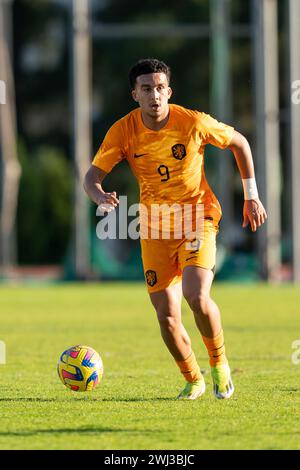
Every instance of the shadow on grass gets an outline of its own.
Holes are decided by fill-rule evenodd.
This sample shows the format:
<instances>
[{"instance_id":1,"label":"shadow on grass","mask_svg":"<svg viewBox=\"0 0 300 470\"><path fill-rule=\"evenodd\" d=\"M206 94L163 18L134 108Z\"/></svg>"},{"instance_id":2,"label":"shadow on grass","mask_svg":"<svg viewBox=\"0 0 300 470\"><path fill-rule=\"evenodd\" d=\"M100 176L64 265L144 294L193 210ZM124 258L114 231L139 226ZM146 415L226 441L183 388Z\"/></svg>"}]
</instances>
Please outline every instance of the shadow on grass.
<instances>
[{"instance_id":1,"label":"shadow on grass","mask_svg":"<svg viewBox=\"0 0 300 470\"><path fill-rule=\"evenodd\" d=\"M27 397L11 397L7 398L0 398L0 402L48 402L67 401L65 400L61 400L54 398L45 398Z\"/></svg>"},{"instance_id":2,"label":"shadow on grass","mask_svg":"<svg viewBox=\"0 0 300 470\"><path fill-rule=\"evenodd\" d=\"M48 429L22 430L18 431L0 431L0 437L23 437L34 436L40 434L90 434L113 433L127 433L140 435L141 434L148 434L157 433L157 430L145 429L142 430L138 429L128 429L116 428L100 427L94 428L70 428Z\"/></svg>"},{"instance_id":3,"label":"shadow on grass","mask_svg":"<svg viewBox=\"0 0 300 470\"><path fill-rule=\"evenodd\" d=\"M165 397L147 398L143 398L138 397L134 398L103 398L98 401L105 402L114 402L118 403L137 402L160 402L162 401L167 402L171 402L178 401L173 397Z\"/></svg>"},{"instance_id":4,"label":"shadow on grass","mask_svg":"<svg viewBox=\"0 0 300 470\"><path fill-rule=\"evenodd\" d=\"M136 397L134 398L113 398L79 397L71 396L64 398L51 398L29 397L16 397L0 398L0 402L30 402L35 403L68 402L68 403L76 401L89 403L93 403L98 402L98 403L105 402L119 403L134 402L159 402L161 401L172 402L176 401L175 398L167 397L145 398Z\"/></svg>"}]
</instances>

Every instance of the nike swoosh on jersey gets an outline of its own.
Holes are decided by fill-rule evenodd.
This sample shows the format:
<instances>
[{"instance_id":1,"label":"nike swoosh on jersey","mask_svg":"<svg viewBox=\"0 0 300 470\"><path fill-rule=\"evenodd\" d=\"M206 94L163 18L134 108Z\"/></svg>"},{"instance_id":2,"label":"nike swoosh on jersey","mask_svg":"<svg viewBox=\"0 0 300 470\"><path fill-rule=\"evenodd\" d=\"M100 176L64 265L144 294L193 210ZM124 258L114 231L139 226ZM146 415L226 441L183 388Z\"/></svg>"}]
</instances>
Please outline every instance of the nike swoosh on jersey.
<instances>
[{"instance_id":1,"label":"nike swoosh on jersey","mask_svg":"<svg viewBox=\"0 0 300 470\"><path fill-rule=\"evenodd\" d=\"M142 153L144 154L134 154L134 158L137 158L147 155L147 153Z\"/></svg>"}]
</instances>

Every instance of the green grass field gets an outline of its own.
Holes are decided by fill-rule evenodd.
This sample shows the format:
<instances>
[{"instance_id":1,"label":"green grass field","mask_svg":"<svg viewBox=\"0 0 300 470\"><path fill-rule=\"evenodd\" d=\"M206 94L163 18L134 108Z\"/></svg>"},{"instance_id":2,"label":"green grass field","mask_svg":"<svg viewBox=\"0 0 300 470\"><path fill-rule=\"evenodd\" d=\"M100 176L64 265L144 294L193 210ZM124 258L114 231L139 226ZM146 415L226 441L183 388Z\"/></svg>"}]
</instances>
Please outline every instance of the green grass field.
<instances>
[{"instance_id":1,"label":"green grass field","mask_svg":"<svg viewBox=\"0 0 300 470\"><path fill-rule=\"evenodd\" d=\"M212 295L221 308L228 356L231 364L236 392L229 401L218 401L213 397L206 353L188 307L183 304L183 321L192 339L195 352L206 375L207 391L203 398L193 402L179 402L174 399L184 383L174 362L162 342L156 318L143 284L75 284L44 287L0 287L0 339L6 343L7 363L0 366L0 449L7 449L235 449L300 449L300 365L291 364L292 342L299 338L300 289L291 286L271 287L260 285L234 285L216 284ZM93 392L78 393L69 391L60 383L56 370L57 361L63 349L79 343L87 344L98 350L103 359L105 370L103 381Z\"/></svg>"}]
</instances>

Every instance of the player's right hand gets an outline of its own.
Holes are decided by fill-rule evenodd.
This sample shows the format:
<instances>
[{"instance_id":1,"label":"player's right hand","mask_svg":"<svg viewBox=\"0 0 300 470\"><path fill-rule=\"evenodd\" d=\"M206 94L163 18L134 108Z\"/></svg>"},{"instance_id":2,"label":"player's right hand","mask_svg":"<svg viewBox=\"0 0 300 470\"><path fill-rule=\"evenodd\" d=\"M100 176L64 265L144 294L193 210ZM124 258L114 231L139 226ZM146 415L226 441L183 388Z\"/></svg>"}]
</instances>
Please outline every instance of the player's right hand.
<instances>
[{"instance_id":1,"label":"player's right hand","mask_svg":"<svg viewBox=\"0 0 300 470\"><path fill-rule=\"evenodd\" d=\"M100 193L99 198L97 202L98 208L98 210L108 213L112 211L117 207L119 203L119 199L117 197L116 192L107 193L103 192L104 193Z\"/></svg>"}]
</instances>

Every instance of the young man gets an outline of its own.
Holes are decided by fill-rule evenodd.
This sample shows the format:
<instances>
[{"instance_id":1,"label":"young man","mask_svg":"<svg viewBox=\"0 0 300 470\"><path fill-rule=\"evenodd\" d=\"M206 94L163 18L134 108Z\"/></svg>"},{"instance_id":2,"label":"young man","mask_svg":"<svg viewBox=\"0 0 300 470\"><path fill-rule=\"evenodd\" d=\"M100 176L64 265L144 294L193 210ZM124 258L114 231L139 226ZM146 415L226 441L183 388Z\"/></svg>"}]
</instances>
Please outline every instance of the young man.
<instances>
[{"instance_id":1,"label":"young man","mask_svg":"<svg viewBox=\"0 0 300 470\"><path fill-rule=\"evenodd\" d=\"M246 138L229 126L217 121L205 113L189 110L177 105L168 103L172 93L170 86L170 70L167 65L156 59L139 60L132 68L129 75L132 97L140 106L118 121L110 128L85 177L84 187L91 200L108 211L113 210L119 203L115 192L107 193L102 188L102 181L117 163L126 158L139 183L141 204L150 210L154 204L204 206L202 234L189 245L184 235L180 239L173 237L145 238L141 240L142 256L145 276L151 301L156 311L163 339L186 381L186 385L179 395L179 399L196 399L205 392L205 383L191 346L191 341L181 321L181 305L182 293L193 312L196 324L201 334L208 353L213 383L214 396L219 399L230 398L234 390L225 351L219 308L209 295L214 275L216 252L216 239L221 212L220 205L205 179L204 170L204 148L207 143L222 148L230 148L234 154L243 183L245 200L243 228L250 224L253 232L263 224L267 216L257 192L251 151Z\"/></svg>"}]
</instances>

